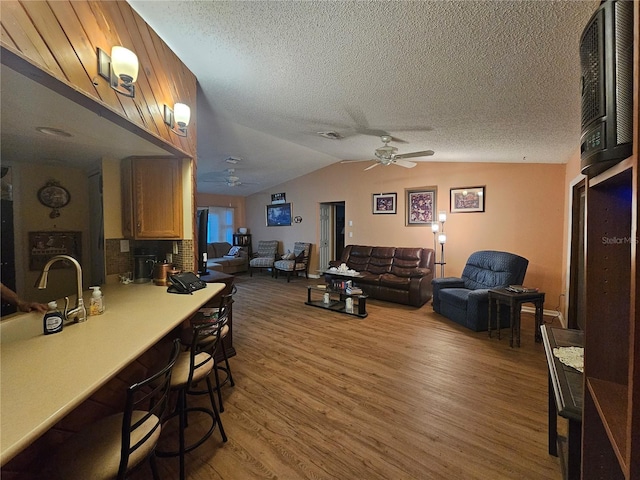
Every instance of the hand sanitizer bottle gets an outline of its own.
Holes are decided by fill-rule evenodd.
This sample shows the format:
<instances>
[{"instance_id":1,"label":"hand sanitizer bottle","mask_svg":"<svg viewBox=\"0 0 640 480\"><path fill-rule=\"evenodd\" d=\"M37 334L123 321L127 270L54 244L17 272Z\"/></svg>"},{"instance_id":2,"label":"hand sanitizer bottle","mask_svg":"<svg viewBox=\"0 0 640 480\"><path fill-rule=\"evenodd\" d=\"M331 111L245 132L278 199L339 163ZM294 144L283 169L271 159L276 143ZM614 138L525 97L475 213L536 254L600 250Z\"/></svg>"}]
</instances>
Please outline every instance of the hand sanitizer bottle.
<instances>
[{"instance_id":1,"label":"hand sanitizer bottle","mask_svg":"<svg viewBox=\"0 0 640 480\"><path fill-rule=\"evenodd\" d=\"M104 299L101 291L99 286L90 287L93 291L90 301L89 311L89 315L98 315L104 313Z\"/></svg>"},{"instance_id":2,"label":"hand sanitizer bottle","mask_svg":"<svg viewBox=\"0 0 640 480\"><path fill-rule=\"evenodd\" d=\"M57 308L57 301L52 301L48 303L48 310L44 316L43 321L43 331L45 335L61 332L63 328L63 315Z\"/></svg>"}]
</instances>

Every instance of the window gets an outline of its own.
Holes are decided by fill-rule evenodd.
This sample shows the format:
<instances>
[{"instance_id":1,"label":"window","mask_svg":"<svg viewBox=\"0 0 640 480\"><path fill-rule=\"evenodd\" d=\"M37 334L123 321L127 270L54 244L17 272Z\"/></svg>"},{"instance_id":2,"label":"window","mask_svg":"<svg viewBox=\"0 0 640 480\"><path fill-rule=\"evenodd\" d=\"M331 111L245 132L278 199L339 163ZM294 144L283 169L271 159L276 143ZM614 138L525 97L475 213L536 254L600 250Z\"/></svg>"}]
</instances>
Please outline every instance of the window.
<instances>
[{"instance_id":1,"label":"window","mask_svg":"<svg viewBox=\"0 0 640 480\"><path fill-rule=\"evenodd\" d=\"M208 243L217 242L225 242L232 243L232 235L234 231L234 208L228 207L221 207L209 206L208 223Z\"/></svg>"}]
</instances>

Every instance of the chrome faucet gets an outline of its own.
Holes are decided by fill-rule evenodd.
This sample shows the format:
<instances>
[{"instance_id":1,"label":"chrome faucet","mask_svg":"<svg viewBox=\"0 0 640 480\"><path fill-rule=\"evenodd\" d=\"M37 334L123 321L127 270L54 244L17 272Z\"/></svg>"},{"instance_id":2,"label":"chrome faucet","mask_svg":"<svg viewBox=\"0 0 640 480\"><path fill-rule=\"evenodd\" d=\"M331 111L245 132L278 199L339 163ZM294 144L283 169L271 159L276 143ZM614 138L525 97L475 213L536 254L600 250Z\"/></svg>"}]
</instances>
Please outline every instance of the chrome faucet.
<instances>
[{"instance_id":1,"label":"chrome faucet","mask_svg":"<svg viewBox=\"0 0 640 480\"><path fill-rule=\"evenodd\" d=\"M38 289L45 289L47 285L48 275L50 267L58 261L69 261L74 265L76 272L77 294L76 304L74 308L68 311L69 299L68 295L65 298L64 316L66 320L75 319L76 322L83 322L87 320L87 316L83 298L82 281L82 270L78 261L74 258L68 255L56 255L50 259L45 265L39 279L37 286Z\"/></svg>"}]
</instances>

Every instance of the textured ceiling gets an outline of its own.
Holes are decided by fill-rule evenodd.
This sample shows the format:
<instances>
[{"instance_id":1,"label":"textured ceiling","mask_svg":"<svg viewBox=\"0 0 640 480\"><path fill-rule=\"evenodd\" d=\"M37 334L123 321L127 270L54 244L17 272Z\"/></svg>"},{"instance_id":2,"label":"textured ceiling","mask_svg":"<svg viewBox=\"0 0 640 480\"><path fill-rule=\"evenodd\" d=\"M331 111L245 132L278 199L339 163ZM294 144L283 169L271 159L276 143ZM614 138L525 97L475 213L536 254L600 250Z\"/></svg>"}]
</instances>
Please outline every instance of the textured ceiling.
<instances>
[{"instance_id":1,"label":"textured ceiling","mask_svg":"<svg viewBox=\"0 0 640 480\"><path fill-rule=\"evenodd\" d=\"M382 2L302 1L128 1L198 78L198 189L202 192L249 195L345 159L373 159L383 133L391 134L399 153L434 149L435 155L417 160L428 162L522 162L563 163L578 150L580 131L580 75L578 49L580 33L599 4L597 0L573 1L386 1ZM66 130L78 130L77 138L86 138L82 145L56 138L49 147L33 136L33 126L42 125L38 112L68 112L54 100L41 98L39 91L19 93L26 81L5 89L11 78L2 73L2 161L13 160L6 151L19 151L23 159L38 157L38 152L49 151L52 161L122 156L157 152L158 148L136 140L127 131L114 129L108 146L95 133L112 127L94 123L100 120L79 112L64 114ZM229 188L224 180L230 167L243 185ZM319 136L317 132L332 130L344 137L334 141ZM243 159L233 166L224 161L229 156ZM125 151L114 151L114 145L126 146Z\"/></svg>"},{"instance_id":2,"label":"textured ceiling","mask_svg":"<svg viewBox=\"0 0 640 480\"><path fill-rule=\"evenodd\" d=\"M431 149L435 151L429 162L455 161L564 163L578 147L580 132L580 75L578 49L580 33L599 3L595 1L466 1L373 2L307 1L267 2L239 1L182 1L160 2L133 0L128 1L197 76L201 90L198 102L198 153L200 178L222 175L228 155L242 158L234 173L244 182L260 183L236 188L233 193L246 195L344 159L371 159L383 130L405 143L394 143L400 153ZM231 193L224 184L199 182L199 191ZM340 140L323 139L316 132L334 130L345 137Z\"/></svg>"}]
</instances>

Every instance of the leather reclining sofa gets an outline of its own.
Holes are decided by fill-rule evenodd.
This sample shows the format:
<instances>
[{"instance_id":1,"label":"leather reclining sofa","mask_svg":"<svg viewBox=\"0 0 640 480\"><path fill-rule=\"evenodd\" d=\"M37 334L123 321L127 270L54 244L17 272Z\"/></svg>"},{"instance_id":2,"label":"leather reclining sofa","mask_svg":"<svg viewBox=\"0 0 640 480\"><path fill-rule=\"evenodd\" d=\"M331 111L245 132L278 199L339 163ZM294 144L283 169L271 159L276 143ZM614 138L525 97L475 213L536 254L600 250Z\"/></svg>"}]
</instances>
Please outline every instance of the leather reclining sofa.
<instances>
[{"instance_id":1,"label":"leather reclining sofa","mask_svg":"<svg viewBox=\"0 0 640 480\"><path fill-rule=\"evenodd\" d=\"M329 265L337 267L344 263L350 268L360 273L362 277L354 278L353 283L358 286L371 298L419 307L423 305L432 298L432 283L435 257L433 249L425 248L407 248L351 245L344 247L340 260L331 261ZM331 279L331 273L325 276Z\"/></svg>"}]
</instances>

